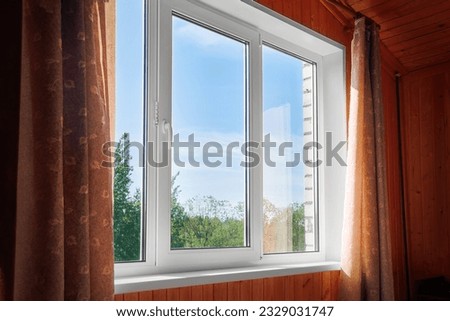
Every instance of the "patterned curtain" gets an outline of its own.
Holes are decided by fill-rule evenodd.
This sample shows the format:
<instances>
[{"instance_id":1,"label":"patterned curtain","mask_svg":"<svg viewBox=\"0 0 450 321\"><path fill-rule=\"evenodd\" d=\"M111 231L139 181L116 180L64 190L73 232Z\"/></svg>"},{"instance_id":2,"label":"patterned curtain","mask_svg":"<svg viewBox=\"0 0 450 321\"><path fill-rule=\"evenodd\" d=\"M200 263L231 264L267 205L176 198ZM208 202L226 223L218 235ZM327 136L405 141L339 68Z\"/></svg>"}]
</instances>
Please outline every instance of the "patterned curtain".
<instances>
[{"instance_id":1,"label":"patterned curtain","mask_svg":"<svg viewBox=\"0 0 450 321\"><path fill-rule=\"evenodd\" d=\"M351 92L351 97L348 130L348 158L342 251L341 266L340 298L346 300L394 300L393 278L387 201L384 121L381 88L381 66L378 26L364 17L356 20L352 49Z\"/></svg>"},{"instance_id":2,"label":"patterned curtain","mask_svg":"<svg viewBox=\"0 0 450 321\"><path fill-rule=\"evenodd\" d=\"M0 292L5 299L28 300L107 300L113 299L113 291L112 173L110 169L100 166L103 159L102 145L110 140L110 124L113 111L114 65L113 53L114 25L114 0L22 0L22 40L17 184L15 220L15 242L11 246L13 273L7 276L8 282L0 282Z\"/></svg>"}]
</instances>

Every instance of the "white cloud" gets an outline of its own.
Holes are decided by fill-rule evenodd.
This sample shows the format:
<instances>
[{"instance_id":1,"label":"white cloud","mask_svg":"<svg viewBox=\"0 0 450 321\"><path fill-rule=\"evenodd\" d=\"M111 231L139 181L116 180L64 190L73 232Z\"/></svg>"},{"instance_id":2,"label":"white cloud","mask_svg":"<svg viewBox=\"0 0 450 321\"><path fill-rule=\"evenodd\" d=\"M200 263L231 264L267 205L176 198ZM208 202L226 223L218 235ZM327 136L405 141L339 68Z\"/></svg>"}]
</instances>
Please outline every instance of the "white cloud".
<instances>
[{"instance_id":1,"label":"white cloud","mask_svg":"<svg viewBox=\"0 0 450 321\"><path fill-rule=\"evenodd\" d=\"M184 23L180 26L176 27L175 31L177 35L190 40L198 44L199 45L207 47L212 46L226 45L229 41L229 39L215 32L199 26L192 23Z\"/></svg>"},{"instance_id":2,"label":"white cloud","mask_svg":"<svg viewBox=\"0 0 450 321\"><path fill-rule=\"evenodd\" d=\"M182 20L178 20L174 25L174 35L175 41L183 41L206 50L216 57L222 57L242 59L244 46L240 43L233 39L224 35L193 23Z\"/></svg>"}]
</instances>

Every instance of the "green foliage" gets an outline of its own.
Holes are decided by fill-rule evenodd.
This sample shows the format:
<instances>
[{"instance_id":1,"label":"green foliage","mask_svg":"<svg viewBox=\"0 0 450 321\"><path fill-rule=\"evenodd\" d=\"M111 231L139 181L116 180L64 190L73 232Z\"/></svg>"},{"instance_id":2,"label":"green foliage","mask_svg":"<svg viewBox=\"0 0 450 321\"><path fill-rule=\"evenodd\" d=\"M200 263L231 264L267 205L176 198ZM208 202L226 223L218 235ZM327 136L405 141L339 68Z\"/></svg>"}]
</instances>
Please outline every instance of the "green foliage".
<instances>
[{"instance_id":1,"label":"green foliage","mask_svg":"<svg viewBox=\"0 0 450 321\"><path fill-rule=\"evenodd\" d=\"M183 248L186 242L187 235L185 227L189 219L187 215L183 206L179 203L178 198L180 191L179 186L175 186L175 181L179 174L178 172L172 179L171 184L172 188L171 207L171 248Z\"/></svg>"},{"instance_id":2,"label":"green foliage","mask_svg":"<svg viewBox=\"0 0 450 321\"><path fill-rule=\"evenodd\" d=\"M306 247L305 240L305 225L304 204L293 203L290 209L292 212L292 219L293 223L292 224L293 228L292 237L292 244L294 252L300 252L305 251Z\"/></svg>"},{"instance_id":3,"label":"green foliage","mask_svg":"<svg viewBox=\"0 0 450 321\"><path fill-rule=\"evenodd\" d=\"M245 245L245 224L244 219L245 207L243 203L233 205L228 201L218 200L211 196L195 197L190 199L184 204L180 204L179 197L181 192L180 187L175 184L179 172L172 178L171 217L171 248L204 248L241 247ZM132 168L130 164L131 157L129 151L130 146L129 135L125 132L119 141L115 154L114 193L114 245L116 262L139 260L141 255L141 193L138 188L133 194L130 193ZM292 225L292 251L305 251L305 237L304 206L294 203L288 209L281 210L265 199L263 205L266 221L265 226L270 226L274 222Z\"/></svg>"},{"instance_id":4,"label":"green foliage","mask_svg":"<svg viewBox=\"0 0 450 321\"><path fill-rule=\"evenodd\" d=\"M203 248L226 247L242 247L244 244L244 234L243 205L239 204L234 207L227 201L218 200L211 196L195 197L187 201L185 208L179 203L178 199L180 191L179 186L175 186L175 181L179 174L178 172L172 179L172 205L171 216L172 220L171 243L171 248Z\"/></svg>"},{"instance_id":5,"label":"green foliage","mask_svg":"<svg viewBox=\"0 0 450 321\"><path fill-rule=\"evenodd\" d=\"M121 138L115 151L114 188L114 240L115 262L140 260L140 255L141 243L140 239L141 223L141 194L138 188L132 196L130 193L130 187L132 183L131 178L132 168L129 163L131 159L129 151L130 143L128 133L124 133Z\"/></svg>"}]
</instances>

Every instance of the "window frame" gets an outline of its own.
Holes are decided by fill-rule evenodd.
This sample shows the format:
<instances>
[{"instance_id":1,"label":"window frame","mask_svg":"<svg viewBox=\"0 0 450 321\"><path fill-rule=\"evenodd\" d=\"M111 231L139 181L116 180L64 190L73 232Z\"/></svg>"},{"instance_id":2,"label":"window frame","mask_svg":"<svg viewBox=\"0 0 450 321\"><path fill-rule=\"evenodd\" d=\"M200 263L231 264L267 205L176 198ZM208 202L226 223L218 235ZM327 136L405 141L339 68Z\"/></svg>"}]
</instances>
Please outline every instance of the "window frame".
<instances>
[{"instance_id":1,"label":"window frame","mask_svg":"<svg viewBox=\"0 0 450 321\"><path fill-rule=\"evenodd\" d=\"M257 65L261 59L259 55L259 38L257 32L241 23L236 22L200 6L194 6L187 1L171 0L161 2L159 18L160 22L159 46L160 52L159 61L160 67L159 116L161 121L168 120L171 124L172 114L171 102L172 94L172 19L174 15L184 17L189 20L198 21L201 25L205 25L241 40L248 44L249 78L252 80L254 72L258 70ZM184 270L194 270L199 268L232 267L241 262L249 263L258 259L260 255L260 245L254 241L259 239L258 230L258 221L252 214L250 218L250 246L241 248L197 249L170 250L170 204L171 188L170 184L172 175L171 166L167 166L159 169L158 173L159 177L157 186L158 196L157 214L158 220L157 243L157 265L167 271L180 271L177 267L182 266ZM250 140L258 141L252 126L252 118L256 114L254 101L257 90L251 80L248 85L249 104L247 112L250 118L249 135ZM253 209L252 212L259 211L255 208L254 193L249 194L249 207ZM251 189L253 177L258 168L249 169L249 183ZM160 127L159 134L163 132ZM162 137L163 141L168 137Z\"/></svg>"},{"instance_id":2,"label":"window frame","mask_svg":"<svg viewBox=\"0 0 450 321\"><path fill-rule=\"evenodd\" d=\"M322 144L325 142L325 131L330 130L338 132L338 137L345 138L346 121L345 116L345 47L326 39L326 45L319 43L319 51L313 43L314 50L307 49L262 27L260 22L254 25L221 9L227 6L224 1L198 0L146 1L145 29L147 54L145 90L147 140L155 143L157 160L161 161L161 141L166 140L162 126L163 120L171 119L171 95L171 69L172 24L172 11L224 31L249 42L249 70L251 80L249 86L249 140L259 142L263 141L262 74L262 44L265 43L282 49L315 64L316 68L315 98L316 128L317 141ZM270 254L263 254L263 224L262 201L263 194L262 173L263 167L261 161L259 166L250 169L250 193L249 198L251 211L250 248L216 249L170 250L170 166L165 168L146 167L146 213L145 223L144 262L115 263L116 279L126 277L222 268L235 268L258 265L303 264L311 264L338 260L340 255L339 243L343 201L338 198L343 194L328 185L335 181L342 181L346 171L333 166L320 166L315 176L316 192L319 196L316 200L318 226L317 230L319 243L317 252ZM248 10L258 10L258 15L269 15L281 22L291 26L319 41L324 42L323 37L273 12L250 0L229 0L229 6L246 5ZM215 263L198 265L199 259L207 257ZM334 104L340 105L329 115L324 111ZM327 208L334 208L338 208L335 215L327 214ZM318 150L318 159L324 159L324 150ZM261 146L256 150L261 157L263 153ZM335 228L327 225L327 221L335 224ZM325 197L334 194L331 201ZM335 122L336 116L342 122ZM328 99L325 94L331 93ZM326 78L332 73L331 79ZM339 84L332 83L337 80Z\"/></svg>"},{"instance_id":3,"label":"window frame","mask_svg":"<svg viewBox=\"0 0 450 321\"><path fill-rule=\"evenodd\" d=\"M263 44L309 63L313 64L313 93L312 97L313 119L313 141L318 142L323 145L323 141L318 134L320 128L322 128L321 116L319 112L319 105L322 100L323 93L321 83L323 76L322 58L317 54L286 40L267 32L261 31L261 39ZM262 253L261 263L266 264L283 264L295 262L299 263L323 262L325 258L325 252L322 245L325 244L325 233L320 232L325 228L324 224L325 220L322 213L322 206L320 202L320 190L322 174L319 168L313 168L314 192L314 222L316 249L315 251L299 252L273 253ZM314 160L320 159L318 151L314 151Z\"/></svg>"}]
</instances>

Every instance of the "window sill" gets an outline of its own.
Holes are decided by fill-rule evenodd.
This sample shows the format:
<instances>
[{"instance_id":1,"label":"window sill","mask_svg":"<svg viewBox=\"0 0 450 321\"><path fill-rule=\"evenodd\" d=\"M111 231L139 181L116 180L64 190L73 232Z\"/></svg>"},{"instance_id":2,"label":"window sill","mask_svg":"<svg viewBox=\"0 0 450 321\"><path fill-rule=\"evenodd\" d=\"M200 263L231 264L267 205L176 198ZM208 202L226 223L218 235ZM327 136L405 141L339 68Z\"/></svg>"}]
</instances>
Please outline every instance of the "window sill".
<instances>
[{"instance_id":1,"label":"window sill","mask_svg":"<svg viewBox=\"0 0 450 321\"><path fill-rule=\"evenodd\" d=\"M337 262L320 262L322 263L306 264L272 265L258 266L239 268L197 271L192 272L174 273L142 276L136 277L115 278L115 293L117 294L172 288L225 282L229 282L260 278L284 276L311 273L339 270L341 265Z\"/></svg>"}]
</instances>

